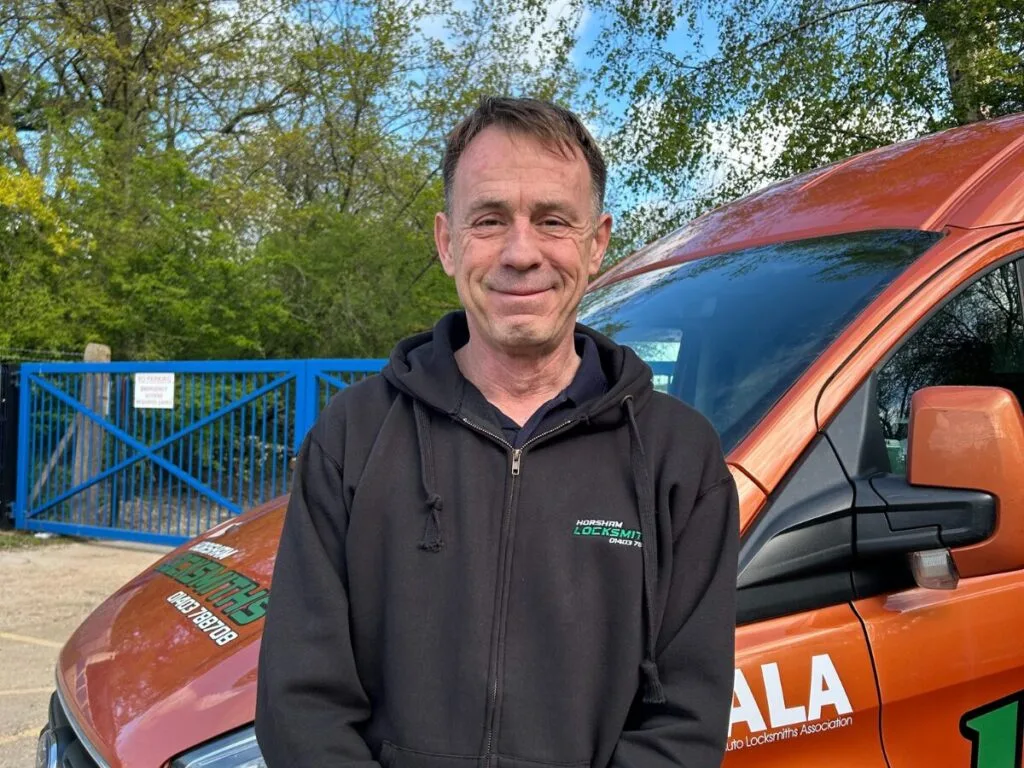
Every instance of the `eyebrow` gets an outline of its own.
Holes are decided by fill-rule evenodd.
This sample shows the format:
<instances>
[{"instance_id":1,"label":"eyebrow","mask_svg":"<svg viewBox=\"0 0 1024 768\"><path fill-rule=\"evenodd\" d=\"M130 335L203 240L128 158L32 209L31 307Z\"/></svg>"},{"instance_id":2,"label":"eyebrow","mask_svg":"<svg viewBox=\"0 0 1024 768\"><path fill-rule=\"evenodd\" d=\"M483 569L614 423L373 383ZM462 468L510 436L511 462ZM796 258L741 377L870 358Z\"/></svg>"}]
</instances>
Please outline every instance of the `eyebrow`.
<instances>
[{"instance_id":1,"label":"eyebrow","mask_svg":"<svg viewBox=\"0 0 1024 768\"><path fill-rule=\"evenodd\" d=\"M475 201L469 208L466 213L467 219L486 211L499 211L504 213L508 213L510 209L507 202L499 199L491 198L486 198Z\"/></svg>"},{"instance_id":2,"label":"eyebrow","mask_svg":"<svg viewBox=\"0 0 1024 768\"><path fill-rule=\"evenodd\" d=\"M536 204L533 208L533 213L559 213L569 218L574 219L578 217L579 213L572 207L568 204L561 201L553 200L551 201L542 201Z\"/></svg>"}]
</instances>

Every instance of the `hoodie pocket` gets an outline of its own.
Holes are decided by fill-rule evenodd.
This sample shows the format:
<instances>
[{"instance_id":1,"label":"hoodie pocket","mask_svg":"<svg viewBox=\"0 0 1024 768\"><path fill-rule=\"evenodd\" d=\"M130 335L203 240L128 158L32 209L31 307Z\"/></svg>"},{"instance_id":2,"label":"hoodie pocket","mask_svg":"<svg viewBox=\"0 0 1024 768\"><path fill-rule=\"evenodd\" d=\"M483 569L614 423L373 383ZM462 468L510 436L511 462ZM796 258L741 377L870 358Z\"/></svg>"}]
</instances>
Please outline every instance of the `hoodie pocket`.
<instances>
[{"instance_id":1,"label":"hoodie pocket","mask_svg":"<svg viewBox=\"0 0 1024 768\"><path fill-rule=\"evenodd\" d=\"M379 760L383 768L487 768L488 764L486 758L479 756L468 756L423 752L398 746L384 739ZM589 761L574 762L568 763L535 761L501 755L493 755L490 764L495 768L590 768Z\"/></svg>"},{"instance_id":2,"label":"hoodie pocket","mask_svg":"<svg viewBox=\"0 0 1024 768\"><path fill-rule=\"evenodd\" d=\"M512 757L498 755L493 763L496 768L591 768L590 761L574 762L567 763L559 762L535 761Z\"/></svg>"},{"instance_id":3,"label":"hoodie pocket","mask_svg":"<svg viewBox=\"0 0 1024 768\"><path fill-rule=\"evenodd\" d=\"M479 756L466 756L424 752L400 747L384 739L379 760L383 768L475 768L483 762Z\"/></svg>"}]
</instances>

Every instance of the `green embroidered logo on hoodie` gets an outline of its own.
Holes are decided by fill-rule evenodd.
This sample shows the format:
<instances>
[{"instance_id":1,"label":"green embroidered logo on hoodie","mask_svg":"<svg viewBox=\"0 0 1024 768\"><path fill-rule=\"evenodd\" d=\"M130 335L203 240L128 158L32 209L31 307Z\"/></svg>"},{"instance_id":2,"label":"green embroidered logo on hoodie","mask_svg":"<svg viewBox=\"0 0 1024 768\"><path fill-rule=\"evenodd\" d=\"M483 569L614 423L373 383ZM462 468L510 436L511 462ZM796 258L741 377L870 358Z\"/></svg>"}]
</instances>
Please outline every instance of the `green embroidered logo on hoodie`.
<instances>
[{"instance_id":1,"label":"green embroidered logo on hoodie","mask_svg":"<svg viewBox=\"0 0 1024 768\"><path fill-rule=\"evenodd\" d=\"M642 547L640 530L624 528L622 521L598 520L577 520L573 532L573 536L605 538L609 544Z\"/></svg>"}]
</instances>

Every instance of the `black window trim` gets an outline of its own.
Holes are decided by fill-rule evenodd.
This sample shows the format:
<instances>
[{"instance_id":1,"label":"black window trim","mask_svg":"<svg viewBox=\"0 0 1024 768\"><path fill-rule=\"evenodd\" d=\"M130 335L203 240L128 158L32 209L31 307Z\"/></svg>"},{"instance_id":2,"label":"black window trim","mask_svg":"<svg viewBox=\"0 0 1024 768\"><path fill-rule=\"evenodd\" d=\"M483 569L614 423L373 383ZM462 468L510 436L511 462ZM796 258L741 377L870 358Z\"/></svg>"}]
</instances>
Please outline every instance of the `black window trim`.
<instances>
[{"instance_id":1,"label":"black window trim","mask_svg":"<svg viewBox=\"0 0 1024 768\"><path fill-rule=\"evenodd\" d=\"M906 331L872 367L868 377L847 400L828 424L823 426L801 456L792 466L783 482L767 501L765 507L742 537L740 578L757 556L774 538L787 530L783 522L790 510L784 504L775 511L771 507L780 501L787 483L795 478L822 441L826 443L854 492L859 486L849 474L860 470L849 465L829 434L829 429L852 409L867 407L865 417L878 420L875 387L877 374L933 317L988 275L1011 264L1015 267L1021 304L1024 308L1024 249L1017 249L968 276ZM866 596L913 587L913 580L909 570L893 562L865 565L859 563L786 581L747 584L738 588L738 622L740 626L860 599ZM957 261L959 256L937 272L901 304L900 308L943 271ZM766 527L777 529L760 541L762 530ZM898 308L878 326L877 331L896 314ZM835 516L835 511L826 511L820 517ZM865 440L875 439L866 433Z\"/></svg>"},{"instance_id":2,"label":"black window trim","mask_svg":"<svg viewBox=\"0 0 1024 768\"><path fill-rule=\"evenodd\" d=\"M1016 262L1016 268L1018 280L1018 288L1022 307L1024 307L1024 250L1022 250L1019 257Z\"/></svg>"},{"instance_id":3,"label":"black window trim","mask_svg":"<svg viewBox=\"0 0 1024 768\"><path fill-rule=\"evenodd\" d=\"M933 306L890 347L871 368L872 373L877 373L902 349L905 344L935 316L963 293L971 288L980 280L992 273L1008 265L1014 265L1018 281L1018 291L1024 308L1024 247L1000 258L982 269L971 274L945 296L942 301ZM927 282L907 298L907 302L927 286ZM891 319L891 315L878 326L878 331ZM906 301L900 304L901 309Z\"/></svg>"},{"instance_id":4,"label":"black window trim","mask_svg":"<svg viewBox=\"0 0 1024 768\"><path fill-rule=\"evenodd\" d=\"M819 393L819 401L821 395L854 357L875 337L880 330L902 311L915 296L969 255L979 249L999 243L1002 239L1024 234L1024 224L1014 229L997 233L986 239L969 246L930 275L910 294L903 299L884 317L878 323L836 369L828 376ZM940 309L942 305L937 308L933 308L893 344L872 370L876 370L885 365L910 337ZM1024 247L1011 255L1002 257L977 275L982 276L990 269L994 269L1018 258L1024 259ZM948 301L955 297L971 283L967 281L949 294ZM947 233L943 230L943 238L939 239L931 248L935 248L943 242ZM923 259L931 250L930 248L918 258ZM817 420L818 412L815 404L815 416ZM1024 270L1024 265L1019 265L1018 270ZM856 317L850 322L857 322Z\"/></svg>"},{"instance_id":5,"label":"black window trim","mask_svg":"<svg viewBox=\"0 0 1024 768\"><path fill-rule=\"evenodd\" d=\"M852 522L854 490L831 443L823 432L819 432L800 456L741 539L738 581L737 625L744 625L847 602L854 598L854 585L849 563L801 575L795 578L758 580L749 578L750 569L758 567L757 559L770 545L806 525L824 520L845 521L850 524L850 554L853 546ZM831 501L820 514L806 516L806 505L816 503L823 499Z\"/></svg>"}]
</instances>

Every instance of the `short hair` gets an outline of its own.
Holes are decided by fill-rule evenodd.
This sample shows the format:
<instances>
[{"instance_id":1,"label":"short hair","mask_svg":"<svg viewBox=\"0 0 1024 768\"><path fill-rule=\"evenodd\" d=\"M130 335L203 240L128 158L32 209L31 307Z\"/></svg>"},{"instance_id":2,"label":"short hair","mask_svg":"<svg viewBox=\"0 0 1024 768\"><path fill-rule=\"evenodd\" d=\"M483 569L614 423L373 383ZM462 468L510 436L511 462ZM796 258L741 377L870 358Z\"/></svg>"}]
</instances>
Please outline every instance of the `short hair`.
<instances>
[{"instance_id":1,"label":"short hair","mask_svg":"<svg viewBox=\"0 0 1024 768\"><path fill-rule=\"evenodd\" d=\"M447 138L442 168L444 193L446 210L450 213L453 181L459 159L473 138L489 126L496 126L511 134L534 138L568 158L572 157L577 149L581 152L589 169L596 216L603 211L607 172L606 163L597 142L574 113L552 102L532 98L484 97L476 108L457 125Z\"/></svg>"}]
</instances>

